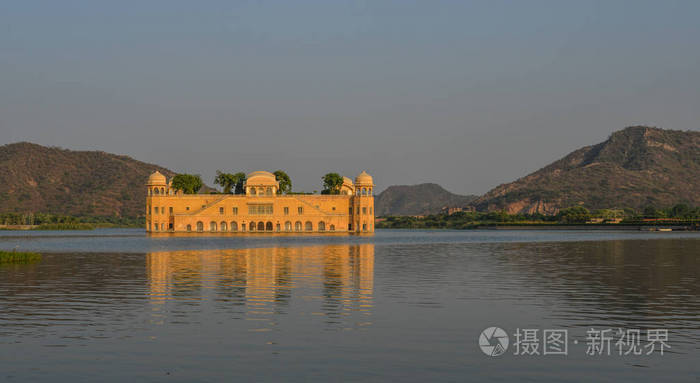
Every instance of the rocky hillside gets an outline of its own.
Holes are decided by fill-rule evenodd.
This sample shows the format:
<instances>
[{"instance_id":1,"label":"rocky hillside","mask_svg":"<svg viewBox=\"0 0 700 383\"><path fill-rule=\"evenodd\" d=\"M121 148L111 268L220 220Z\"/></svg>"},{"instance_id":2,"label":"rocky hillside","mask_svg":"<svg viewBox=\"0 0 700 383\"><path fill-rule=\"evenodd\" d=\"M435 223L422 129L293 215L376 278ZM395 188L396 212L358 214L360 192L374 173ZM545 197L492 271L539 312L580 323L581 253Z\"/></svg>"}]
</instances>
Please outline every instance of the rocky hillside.
<instances>
[{"instance_id":1,"label":"rocky hillside","mask_svg":"<svg viewBox=\"0 0 700 383\"><path fill-rule=\"evenodd\" d=\"M0 146L0 212L38 212L75 215L118 215L128 217L143 215L145 203L145 191L144 184L150 173L157 170L169 177L173 175L172 171L156 165L144 163L128 157L96 151L74 151L23 142Z\"/></svg>"},{"instance_id":2,"label":"rocky hillside","mask_svg":"<svg viewBox=\"0 0 700 383\"><path fill-rule=\"evenodd\" d=\"M396 215L419 215L439 213L443 207L462 207L474 200L477 196L466 196L454 194L446 190L439 185L431 183L426 183L415 185L405 185L391 186L375 197L375 208L377 216Z\"/></svg>"},{"instance_id":3,"label":"rocky hillside","mask_svg":"<svg viewBox=\"0 0 700 383\"><path fill-rule=\"evenodd\" d=\"M534 213L555 214L560 208L578 205L591 209L630 207L638 209L651 205L663 207L682 202L700 206L700 131L676 131L640 126L635 126L613 133L606 141L596 145L584 147L545 167L514 182L498 186L472 203L479 210L505 210L510 213Z\"/></svg>"}]
</instances>

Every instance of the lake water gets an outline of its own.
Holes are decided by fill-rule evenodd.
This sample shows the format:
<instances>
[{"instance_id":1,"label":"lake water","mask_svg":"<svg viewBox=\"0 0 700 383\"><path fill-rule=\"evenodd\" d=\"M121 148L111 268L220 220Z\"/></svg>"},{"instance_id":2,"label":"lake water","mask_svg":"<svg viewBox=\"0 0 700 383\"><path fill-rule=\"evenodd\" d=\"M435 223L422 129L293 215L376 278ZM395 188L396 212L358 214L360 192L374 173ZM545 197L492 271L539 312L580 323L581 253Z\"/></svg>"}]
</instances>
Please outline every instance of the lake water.
<instances>
[{"instance_id":1,"label":"lake water","mask_svg":"<svg viewBox=\"0 0 700 383\"><path fill-rule=\"evenodd\" d=\"M372 236L200 236L148 236L141 230L99 230L87 232L0 232L0 249L36 250L44 254L40 263L24 265L0 265L0 381L213 381L241 379L256 381L583 381L699 381L700 369L700 233L655 233L600 231L437 231L383 230ZM492 325L506 330L510 345L501 356L487 356L478 345L481 332ZM566 355L544 355L543 330L566 330ZM616 344L618 328L634 336L639 329L641 355L619 355L619 350L635 343ZM613 340L596 355L588 355L598 333ZM663 355L660 342L649 342L648 335L668 335ZM516 333L535 335L535 341L516 343ZM521 355L529 349L541 355Z\"/></svg>"}]
</instances>

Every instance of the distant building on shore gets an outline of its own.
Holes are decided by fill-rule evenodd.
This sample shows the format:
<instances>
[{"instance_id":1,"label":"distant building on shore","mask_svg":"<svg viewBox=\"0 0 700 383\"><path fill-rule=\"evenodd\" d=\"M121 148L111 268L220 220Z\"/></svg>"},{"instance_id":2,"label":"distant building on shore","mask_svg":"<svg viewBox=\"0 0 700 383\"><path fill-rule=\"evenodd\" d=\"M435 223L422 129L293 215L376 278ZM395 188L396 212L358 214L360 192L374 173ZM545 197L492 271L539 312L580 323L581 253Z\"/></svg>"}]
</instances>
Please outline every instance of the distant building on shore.
<instances>
[{"instance_id":1,"label":"distant building on shore","mask_svg":"<svg viewBox=\"0 0 700 383\"><path fill-rule=\"evenodd\" d=\"M374 232L374 201L373 190L374 186L372 177L363 170L353 181L345 176L339 195L323 195L277 194L280 185L274 174L266 171L256 171L248 174L244 187L246 194L185 194L181 191L174 190L163 174L156 172L149 177L147 184L146 219L146 231L151 232L261 233L290 232L321 233L369 233Z\"/></svg>"},{"instance_id":2,"label":"distant building on shore","mask_svg":"<svg viewBox=\"0 0 700 383\"><path fill-rule=\"evenodd\" d=\"M446 206L441 209L441 213L443 214L450 215L460 212L474 212L475 210L474 208L470 206L462 207L452 207Z\"/></svg>"}]
</instances>

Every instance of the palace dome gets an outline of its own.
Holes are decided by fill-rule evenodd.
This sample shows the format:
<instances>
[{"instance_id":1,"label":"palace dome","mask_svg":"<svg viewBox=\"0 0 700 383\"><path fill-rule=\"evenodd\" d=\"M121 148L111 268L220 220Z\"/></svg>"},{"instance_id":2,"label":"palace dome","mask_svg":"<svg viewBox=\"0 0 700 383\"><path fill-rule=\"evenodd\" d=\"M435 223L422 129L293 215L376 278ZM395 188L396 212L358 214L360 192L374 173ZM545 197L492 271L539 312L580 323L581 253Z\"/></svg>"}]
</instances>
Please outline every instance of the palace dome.
<instances>
[{"instance_id":1,"label":"palace dome","mask_svg":"<svg viewBox=\"0 0 700 383\"><path fill-rule=\"evenodd\" d=\"M277 185L276 176L272 173L265 171L256 171L249 173L246 177L246 185Z\"/></svg>"},{"instance_id":2,"label":"palace dome","mask_svg":"<svg viewBox=\"0 0 700 383\"><path fill-rule=\"evenodd\" d=\"M355 184L367 184L372 185L373 183L373 179L366 171L362 171L355 179Z\"/></svg>"},{"instance_id":3,"label":"palace dome","mask_svg":"<svg viewBox=\"0 0 700 383\"><path fill-rule=\"evenodd\" d=\"M158 171L156 171L150 175L148 180L148 184L151 185L166 185L166 177Z\"/></svg>"}]
</instances>

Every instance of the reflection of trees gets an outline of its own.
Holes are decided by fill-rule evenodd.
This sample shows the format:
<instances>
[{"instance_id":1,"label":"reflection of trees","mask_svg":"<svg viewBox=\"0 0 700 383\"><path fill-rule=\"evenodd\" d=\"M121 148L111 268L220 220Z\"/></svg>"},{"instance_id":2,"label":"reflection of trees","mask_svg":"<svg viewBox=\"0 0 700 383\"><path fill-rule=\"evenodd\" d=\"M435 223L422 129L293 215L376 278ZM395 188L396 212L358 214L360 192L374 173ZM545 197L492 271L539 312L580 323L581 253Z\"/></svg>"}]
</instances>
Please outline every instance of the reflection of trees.
<instances>
[{"instance_id":1,"label":"reflection of trees","mask_svg":"<svg viewBox=\"0 0 700 383\"><path fill-rule=\"evenodd\" d=\"M217 310L228 312L237 317L254 314L284 314L295 295L300 299L317 297L321 302L321 312L329 318L338 318L341 313L351 311L367 311L371 306L373 282L374 245L370 244L355 245L338 245L303 247L161 252L148 254L148 271L153 302L158 303L201 297L211 291L213 295L212 299Z\"/></svg>"},{"instance_id":2,"label":"reflection of trees","mask_svg":"<svg viewBox=\"0 0 700 383\"><path fill-rule=\"evenodd\" d=\"M689 309L700 312L700 284L700 260L697 256L700 252L700 241L688 240L669 240L628 241L572 242L537 244L499 244L498 254L507 266L516 270L512 274L517 275L520 283L550 294L555 293L566 305L558 308L567 311L577 310L584 320L587 316L600 317L601 313L607 315L610 320L637 321L642 325L648 321L673 321L675 326L698 326L697 316L673 315L679 312L687 313Z\"/></svg>"}]
</instances>

